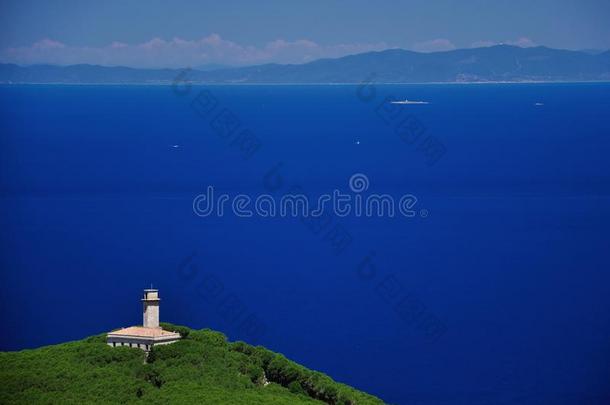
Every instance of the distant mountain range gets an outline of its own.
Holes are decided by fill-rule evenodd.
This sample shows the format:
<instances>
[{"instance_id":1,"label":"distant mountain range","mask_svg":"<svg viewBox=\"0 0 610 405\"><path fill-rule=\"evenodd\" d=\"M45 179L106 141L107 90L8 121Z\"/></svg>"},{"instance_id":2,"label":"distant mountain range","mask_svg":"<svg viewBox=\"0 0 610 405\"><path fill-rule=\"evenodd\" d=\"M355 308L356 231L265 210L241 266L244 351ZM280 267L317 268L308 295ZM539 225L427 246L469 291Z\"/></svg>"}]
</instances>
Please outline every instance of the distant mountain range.
<instances>
[{"instance_id":1,"label":"distant mountain range","mask_svg":"<svg viewBox=\"0 0 610 405\"><path fill-rule=\"evenodd\" d=\"M383 83L472 82L506 81L511 82L536 81L597 81L610 80L610 51L595 53L553 49L545 47L523 48L505 45L430 53L421 53L399 49L371 52L331 59L322 59L303 64L268 64L254 66L199 70L191 69L186 77L196 83L358 83L374 75L374 81ZM0 83L28 83L161 84L170 83L184 71L179 69L144 69L87 65L55 66L47 65L20 66L12 64L0 64Z\"/></svg>"}]
</instances>

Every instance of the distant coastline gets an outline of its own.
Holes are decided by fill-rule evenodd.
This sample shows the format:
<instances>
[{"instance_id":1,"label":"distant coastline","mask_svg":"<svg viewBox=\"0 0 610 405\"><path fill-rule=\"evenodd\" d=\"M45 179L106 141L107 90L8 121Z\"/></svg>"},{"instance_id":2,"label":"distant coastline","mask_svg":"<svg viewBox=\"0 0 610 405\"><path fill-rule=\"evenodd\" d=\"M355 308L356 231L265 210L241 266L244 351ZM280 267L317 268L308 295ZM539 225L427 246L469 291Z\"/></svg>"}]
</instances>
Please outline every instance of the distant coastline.
<instances>
[{"instance_id":1,"label":"distant coastline","mask_svg":"<svg viewBox=\"0 0 610 405\"><path fill-rule=\"evenodd\" d=\"M444 85L490 85L513 84L517 85L522 84L610 84L610 79L604 80L586 80L578 81L574 80L522 81L496 81L448 82L375 82L375 85ZM21 82L9 83L0 81L0 86L38 86L42 85L65 86L156 86L160 87L167 86L172 86L173 82L145 83L88 83L50 82ZM268 83L264 82L256 83L229 83L207 82L191 82L190 84L194 86L360 86L363 82L335 83L330 82L326 83L322 82L318 83L301 83L297 82L289 83Z\"/></svg>"},{"instance_id":2,"label":"distant coastline","mask_svg":"<svg viewBox=\"0 0 610 405\"><path fill-rule=\"evenodd\" d=\"M610 51L597 54L543 47L523 48L505 45L429 53L421 53L399 49L362 53L334 59L320 59L302 64L272 64L225 68L212 70L182 69L145 69L117 66L81 65L58 66L54 65L41 65L21 66L14 64L0 64L0 84L93 84L122 85L126 84L167 85L175 82L208 85L214 84L247 85L255 84L276 85L346 85L373 82L377 84L475 84L599 82L610 82Z\"/></svg>"}]
</instances>

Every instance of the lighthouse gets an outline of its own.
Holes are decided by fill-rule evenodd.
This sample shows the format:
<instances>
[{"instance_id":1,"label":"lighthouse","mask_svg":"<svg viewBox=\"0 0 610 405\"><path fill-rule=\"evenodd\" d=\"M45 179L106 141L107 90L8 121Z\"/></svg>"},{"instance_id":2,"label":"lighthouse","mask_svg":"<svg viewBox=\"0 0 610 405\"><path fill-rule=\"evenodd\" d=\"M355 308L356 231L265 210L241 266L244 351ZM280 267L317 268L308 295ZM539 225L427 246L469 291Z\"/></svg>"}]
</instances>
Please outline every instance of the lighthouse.
<instances>
[{"instance_id":1,"label":"lighthouse","mask_svg":"<svg viewBox=\"0 0 610 405\"><path fill-rule=\"evenodd\" d=\"M154 346L169 344L176 342L181 338L180 334L176 332L163 330L160 326L159 321L159 307L160 301L158 289L149 288L144 290L143 298L141 300L143 307L143 322L142 326L132 326L112 331L107 334L107 344L112 347L125 346L135 348L139 348L147 352Z\"/></svg>"},{"instance_id":2,"label":"lighthouse","mask_svg":"<svg viewBox=\"0 0 610 405\"><path fill-rule=\"evenodd\" d=\"M144 289L144 296L141 300L143 304L143 326L149 328L159 328L159 306L160 300L158 290L150 288L152 289Z\"/></svg>"}]
</instances>

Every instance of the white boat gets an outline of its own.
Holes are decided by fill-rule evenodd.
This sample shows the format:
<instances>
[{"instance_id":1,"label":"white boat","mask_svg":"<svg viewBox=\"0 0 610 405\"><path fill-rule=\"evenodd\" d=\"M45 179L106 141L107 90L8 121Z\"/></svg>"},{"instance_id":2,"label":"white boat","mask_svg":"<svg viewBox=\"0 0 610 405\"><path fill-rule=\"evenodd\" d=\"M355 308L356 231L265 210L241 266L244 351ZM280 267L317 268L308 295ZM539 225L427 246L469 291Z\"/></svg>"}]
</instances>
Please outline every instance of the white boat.
<instances>
[{"instance_id":1,"label":"white boat","mask_svg":"<svg viewBox=\"0 0 610 405\"><path fill-rule=\"evenodd\" d=\"M425 101L411 101L407 99L403 100L393 101L390 102L393 104L429 104L429 102Z\"/></svg>"}]
</instances>

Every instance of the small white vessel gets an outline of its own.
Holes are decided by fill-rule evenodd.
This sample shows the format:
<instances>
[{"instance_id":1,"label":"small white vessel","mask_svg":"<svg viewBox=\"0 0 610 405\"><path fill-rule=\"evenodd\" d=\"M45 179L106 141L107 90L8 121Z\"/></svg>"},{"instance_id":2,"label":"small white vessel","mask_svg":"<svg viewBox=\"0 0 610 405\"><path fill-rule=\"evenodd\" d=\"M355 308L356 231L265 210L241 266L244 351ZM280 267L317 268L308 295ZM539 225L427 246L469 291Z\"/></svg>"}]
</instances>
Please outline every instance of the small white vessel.
<instances>
[{"instance_id":1,"label":"small white vessel","mask_svg":"<svg viewBox=\"0 0 610 405\"><path fill-rule=\"evenodd\" d=\"M391 101L392 104L403 104L401 105L408 104L429 104L429 102L425 101L413 101L406 99L405 100Z\"/></svg>"}]
</instances>

